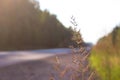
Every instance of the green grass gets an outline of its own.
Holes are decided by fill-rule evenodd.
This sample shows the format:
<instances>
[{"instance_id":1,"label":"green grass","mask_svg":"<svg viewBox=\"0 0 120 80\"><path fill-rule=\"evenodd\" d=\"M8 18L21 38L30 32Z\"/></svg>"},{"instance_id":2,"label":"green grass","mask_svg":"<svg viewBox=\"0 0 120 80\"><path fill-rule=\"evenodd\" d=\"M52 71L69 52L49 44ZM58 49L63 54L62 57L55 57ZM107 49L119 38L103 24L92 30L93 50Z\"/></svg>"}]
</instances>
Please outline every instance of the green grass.
<instances>
[{"instance_id":1,"label":"green grass","mask_svg":"<svg viewBox=\"0 0 120 80\"><path fill-rule=\"evenodd\" d=\"M104 37L99 40L96 46L94 46L92 52L91 50L91 55L89 59L90 61L91 66L96 72L100 80L120 80L120 28L118 27L116 27L113 31L113 32L109 34L110 35Z\"/></svg>"},{"instance_id":2,"label":"green grass","mask_svg":"<svg viewBox=\"0 0 120 80\"><path fill-rule=\"evenodd\" d=\"M119 75L120 77L120 55L112 54L107 54L103 52L102 54L102 52L98 52L98 53L93 51L91 56L90 59L91 67L96 70L96 71L98 74L98 75L101 79L102 80L119 80L120 79Z\"/></svg>"}]
</instances>

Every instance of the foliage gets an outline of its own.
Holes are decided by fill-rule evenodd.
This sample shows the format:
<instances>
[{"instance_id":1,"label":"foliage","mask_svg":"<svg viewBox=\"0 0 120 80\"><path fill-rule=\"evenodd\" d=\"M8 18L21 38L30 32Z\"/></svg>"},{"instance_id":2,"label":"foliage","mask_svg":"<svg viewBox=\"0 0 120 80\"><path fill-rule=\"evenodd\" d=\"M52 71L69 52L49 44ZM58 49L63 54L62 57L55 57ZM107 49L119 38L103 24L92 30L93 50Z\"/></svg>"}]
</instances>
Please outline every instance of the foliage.
<instances>
[{"instance_id":1,"label":"foliage","mask_svg":"<svg viewBox=\"0 0 120 80\"><path fill-rule=\"evenodd\" d=\"M60 21L58 21L55 15L51 14L46 10L41 12L39 4L36 0L0 0L0 50L7 50L30 49L50 48L63 47L64 47L68 46L69 42L71 42L72 31L67 28L64 27Z\"/></svg>"},{"instance_id":2,"label":"foliage","mask_svg":"<svg viewBox=\"0 0 120 80\"><path fill-rule=\"evenodd\" d=\"M99 40L96 46L94 46L94 47L91 53L92 53L90 59L91 65L93 69L95 69L98 74L98 75L101 79L102 80L119 80L120 72L120 29L119 27L115 27L113 31L109 35L104 37Z\"/></svg>"}]
</instances>

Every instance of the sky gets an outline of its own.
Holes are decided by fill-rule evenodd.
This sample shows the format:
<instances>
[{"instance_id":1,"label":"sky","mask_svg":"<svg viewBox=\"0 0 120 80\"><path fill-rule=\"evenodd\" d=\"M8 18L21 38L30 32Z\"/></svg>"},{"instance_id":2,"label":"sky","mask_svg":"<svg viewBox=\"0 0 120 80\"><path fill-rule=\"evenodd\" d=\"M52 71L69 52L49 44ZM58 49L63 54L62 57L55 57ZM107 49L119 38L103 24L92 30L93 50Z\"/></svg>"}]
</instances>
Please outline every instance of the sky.
<instances>
[{"instance_id":1,"label":"sky","mask_svg":"<svg viewBox=\"0 0 120 80\"><path fill-rule=\"evenodd\" d=\"M93 42L91 43L96 44L98 40L102 37L107 35L107 34L111 32L116 25L120 25L120 0L38 0L40 4L40 9L44 10L47 9L51 14L55 14L60 22L67 27L72 26L73 28L76 27L72 25L70 21L71 21L71 17L74 16L76 23L78 24L77 29L80 29L81 35L82 33L82 38L87 42Z\"/></svg>"}]
</instances>

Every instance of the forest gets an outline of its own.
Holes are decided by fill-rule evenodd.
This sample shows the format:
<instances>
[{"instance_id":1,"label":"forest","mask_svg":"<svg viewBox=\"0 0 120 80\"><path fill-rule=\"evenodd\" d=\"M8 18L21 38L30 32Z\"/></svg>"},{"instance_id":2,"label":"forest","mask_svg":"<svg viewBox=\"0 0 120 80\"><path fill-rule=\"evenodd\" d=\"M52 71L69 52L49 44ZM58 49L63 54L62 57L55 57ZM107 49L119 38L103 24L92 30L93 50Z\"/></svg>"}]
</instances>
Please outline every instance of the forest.
<instances>
[{"instance_id":1,"label":"forest","mask_svg":"<svg viewBox=\"0 0 120 80\"><path fill-rule=\"evenodd\" d=\"M41 11L39 3L35 0L0 0L0 50L17 50L34 49L52 48L64 47L68 47L70 44L71 43L75 43L71 40L72 34L74 32L72 28L67 28L58 20L56 15L52 14L47 10Z\"/></svg>"}]
</instances>

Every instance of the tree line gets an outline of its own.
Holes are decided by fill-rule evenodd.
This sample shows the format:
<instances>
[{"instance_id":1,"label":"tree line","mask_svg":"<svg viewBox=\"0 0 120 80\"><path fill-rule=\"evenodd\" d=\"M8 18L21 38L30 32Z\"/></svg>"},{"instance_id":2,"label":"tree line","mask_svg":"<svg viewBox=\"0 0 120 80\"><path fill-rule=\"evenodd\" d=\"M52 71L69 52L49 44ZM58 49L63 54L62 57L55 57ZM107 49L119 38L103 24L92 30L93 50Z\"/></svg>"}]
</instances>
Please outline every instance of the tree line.
<instances>
[{"instance_id":1,"label":"tree line","mask_svg":"<svg viewBox=\"0 0 120 80\"><path fill-rule=\"evenodd\" d=\"M39 4L36 0L0 0L0 50L19 50L34 49L49 48L64 47L68 47L69 45L69 43L75 43L71 40L72 34L74 32L72 28L67 28L57 19L56 15L48 13L50 12L46 10L42 11Z\"/></svg>"}]
</instances>

